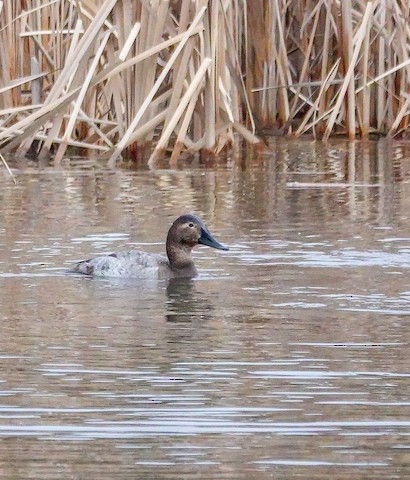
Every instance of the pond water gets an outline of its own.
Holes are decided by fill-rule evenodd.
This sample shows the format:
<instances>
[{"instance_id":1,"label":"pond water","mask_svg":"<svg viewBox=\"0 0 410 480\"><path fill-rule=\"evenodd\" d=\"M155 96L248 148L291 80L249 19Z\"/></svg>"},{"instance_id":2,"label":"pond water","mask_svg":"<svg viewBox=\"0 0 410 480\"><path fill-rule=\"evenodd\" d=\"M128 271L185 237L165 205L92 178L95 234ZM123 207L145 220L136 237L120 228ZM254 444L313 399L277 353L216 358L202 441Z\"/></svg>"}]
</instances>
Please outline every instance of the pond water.
<instances>
[{"instance_id":1,"label":"pond water","mask_svg":"<svg viewBox=\"0 0 410 480\"><path fill-rule=\"evenodd\" d=\"M329 479L407 478L410 468L410 282L410 144L384 141L366 143L291 141L278 140L274 142L271 155L224 160L214 165L196 164L176 170L108 169L92 160L71 159L60 168L8 159L18 185L13 184L5 168L0 168L0 475L4 478L124 478ZM231 247L227 253L200 246L194 250L199 278L167 282L89 278L64 274L77 261L99 253L133 248L162 253L167 228L180 213L197 212L221 242Z\"/></svg>"}]
</instances>

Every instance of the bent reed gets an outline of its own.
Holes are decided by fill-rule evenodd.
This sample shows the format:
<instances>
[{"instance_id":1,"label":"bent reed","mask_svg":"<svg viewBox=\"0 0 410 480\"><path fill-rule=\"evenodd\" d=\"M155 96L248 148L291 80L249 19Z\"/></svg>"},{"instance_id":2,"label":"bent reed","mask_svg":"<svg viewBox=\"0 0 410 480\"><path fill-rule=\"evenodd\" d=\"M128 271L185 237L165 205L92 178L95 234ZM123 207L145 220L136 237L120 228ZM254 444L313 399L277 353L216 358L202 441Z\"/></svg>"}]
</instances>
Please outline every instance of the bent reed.
<instances>
[{"instance_id":1,"label":"bent reed","mask_svg":"<svg viewBox=\"0 0 410 480\"><path fill-rule=\"evenodd\" d=\"M342 134L351 139L372 134L405 135L409 132L410 45L409 6L399 0L194 0L0 0L0 151L45 156L53 152L58 164L70 146L95 151L109 159L112 166L122 154L137 158L149 152L149 164L153 165L166 151L172 166L183 151L219 153L239 137L252 144L259 144L264 132L285 135L309 134L325 140L334 134Z\"/></svg>"}]
</instances>

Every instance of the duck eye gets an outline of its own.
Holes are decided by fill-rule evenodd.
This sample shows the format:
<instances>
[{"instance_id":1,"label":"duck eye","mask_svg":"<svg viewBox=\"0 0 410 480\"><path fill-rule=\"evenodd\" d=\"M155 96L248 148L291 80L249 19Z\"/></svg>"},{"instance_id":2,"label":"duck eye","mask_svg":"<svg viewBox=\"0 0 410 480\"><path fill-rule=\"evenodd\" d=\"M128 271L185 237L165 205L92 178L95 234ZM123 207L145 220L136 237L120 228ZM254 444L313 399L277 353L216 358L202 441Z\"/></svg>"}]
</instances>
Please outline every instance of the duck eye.
<instances>
[{"instance_id":1,"label":"duck eye","mask_svg":"<svg viewBox=\"0 0 410 480\"><path fill-rule=\"evenodd\" d=\"M188 226L191 228L195 227L194 226L194 225L191 221L191 224L190 222Z\"/></svg>"}]
</instances>

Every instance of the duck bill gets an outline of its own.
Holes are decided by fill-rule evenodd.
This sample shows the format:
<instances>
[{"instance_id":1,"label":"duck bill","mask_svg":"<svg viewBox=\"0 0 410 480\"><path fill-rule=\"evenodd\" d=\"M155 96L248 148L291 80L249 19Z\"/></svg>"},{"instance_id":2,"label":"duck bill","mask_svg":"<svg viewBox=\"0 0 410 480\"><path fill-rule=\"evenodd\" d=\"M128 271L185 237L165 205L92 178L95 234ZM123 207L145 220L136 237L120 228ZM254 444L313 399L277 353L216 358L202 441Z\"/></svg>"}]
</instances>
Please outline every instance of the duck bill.
<instances>
[{"instance_id":1,"label":"duck bill","mask_svg":"<svg viewBox=\"0 0 410 480\"><path fill-rule=\"evenodd\" d=\"M229 250L229 248L223 245L216 240L209 231L203 228L201 230L201 236L198 241L199 244L207 245L208 246L216 249L223 250Z\"/></svg>"}]
</instances>

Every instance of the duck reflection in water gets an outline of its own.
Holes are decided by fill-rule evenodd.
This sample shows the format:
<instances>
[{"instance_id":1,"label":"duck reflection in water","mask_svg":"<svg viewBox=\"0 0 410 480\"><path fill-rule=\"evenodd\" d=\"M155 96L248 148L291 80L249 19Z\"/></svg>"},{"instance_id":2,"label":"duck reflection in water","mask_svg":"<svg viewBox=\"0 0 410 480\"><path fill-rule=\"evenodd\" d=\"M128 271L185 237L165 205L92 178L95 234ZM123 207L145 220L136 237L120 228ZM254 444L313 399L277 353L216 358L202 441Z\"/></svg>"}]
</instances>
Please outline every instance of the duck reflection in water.
<instances>
[{"instance_id":1,"label":"duck reflection in water","mask_svg":"<svg viewBox=\"0 0 410 480\"><path fill-rule=\"evenodd\" d=\"M214 306L209 300L208 295L202 295L195 287L196 282L185 278L173 278L168 281L166 292L167 292L167 307L166 320L170 322L191 322L198 319L202 322L211 319Z\"/></svg>"},{"instance_id":2,"label":"duck reflection in water","mask_svg":"<svg viewBox=\"0 0 410 480\"><path fill-rule=\"evenodd\" d=\"M219 250L228 250L228 248L217 241L199 217L191 214L185 214L176 219L170 228L166 240L166 250L167 256L139 251L133 251L114 253L79 262L71 272L83 274L89 276L152 279L191 278L198 274L192 258L192 249L198 244L206 245Z\"/></svg>"}]
</instances>

